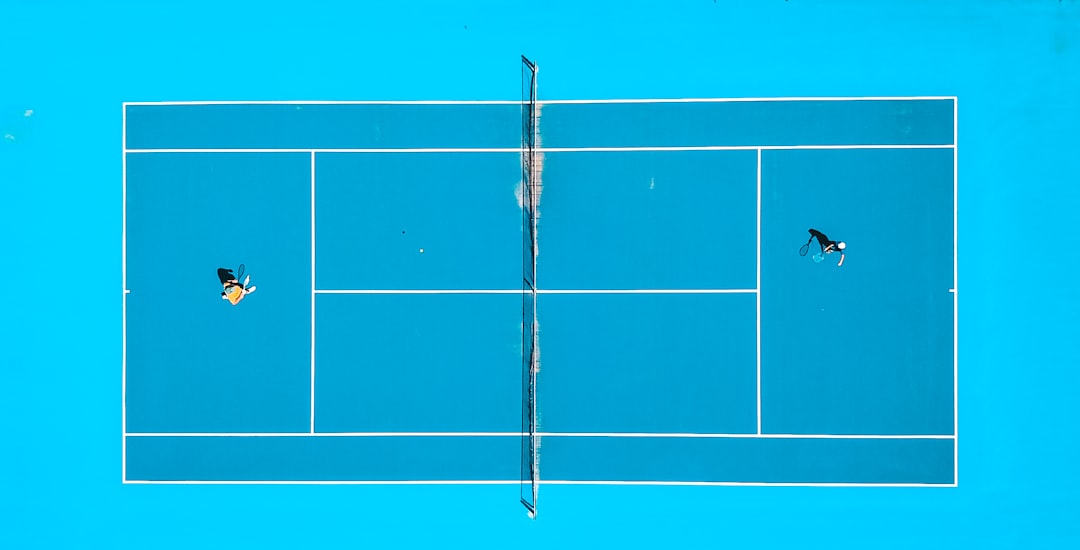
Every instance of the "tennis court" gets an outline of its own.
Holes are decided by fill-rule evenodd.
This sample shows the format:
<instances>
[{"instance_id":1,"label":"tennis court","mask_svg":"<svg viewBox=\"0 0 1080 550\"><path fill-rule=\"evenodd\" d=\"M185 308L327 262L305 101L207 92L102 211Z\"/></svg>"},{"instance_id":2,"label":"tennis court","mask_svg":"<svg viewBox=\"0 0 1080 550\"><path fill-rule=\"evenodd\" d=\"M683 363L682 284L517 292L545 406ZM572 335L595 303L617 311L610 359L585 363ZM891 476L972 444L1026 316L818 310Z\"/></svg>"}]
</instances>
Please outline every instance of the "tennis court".
<instances>
[{"instance_id":1,"label":"tennis court","mask_svg":"<svg viewBox=\"0 0 1080 550\"><path fill-rule=\"evenodd\" d=\"M652 2L524 3L480 2L195 2L2 2L4 87L0 91L0 233L3 237L0 415L4 436L0 522L1 548L800 548L1076 548L1076 464L1078 259L1071 242L1079 197L1080 2L1076 0ZM214 271L242 265L258 290L232 308ZM521 53L540 65L534 118L522 106ZM844 263L831 253L815 264L809 227L847 244Z\"/></svg>"},{"instance_id":2,"label":"tennis court","mask_svg":"<svg viewBox=\"0 0 1080 550\"><path fill-rule=\"evenodd\" d=\"M131 483L519 484L521 499L531 511L544 484L957 486L956 287L956 97L806 98L721 98L674 100L537 100L533 69L525 62L522 100L463 102L153 102L124 104L125 254L124 482ZM234 308L218 299L213 270L244 263L259 291ZM848 242L844 266L798 254L812 226ZM915 245L919 255L897 258L894 248Z\"/></svg>"}]
</instances>

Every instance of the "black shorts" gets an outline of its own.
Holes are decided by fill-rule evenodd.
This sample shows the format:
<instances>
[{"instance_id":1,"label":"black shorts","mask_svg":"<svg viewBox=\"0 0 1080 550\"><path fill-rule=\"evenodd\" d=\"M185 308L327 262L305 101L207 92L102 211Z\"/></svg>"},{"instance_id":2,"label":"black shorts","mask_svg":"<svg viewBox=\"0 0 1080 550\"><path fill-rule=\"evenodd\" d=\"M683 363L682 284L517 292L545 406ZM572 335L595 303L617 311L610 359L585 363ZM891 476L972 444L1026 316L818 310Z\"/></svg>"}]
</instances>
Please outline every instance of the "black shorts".
<instances>
[{"instance_id":1,"label":"black shorts","mask_svg":"<svg viewBox=\"0 0 1080 550\"><path fill-rule=\"evenodd\" d=\"M836 242L829 240L827 236L821 232L814 229L810 229L808 230L811 235L811 241L815 238L817 239L823 252L828 246L832 245L835 249Z\"/></svg>"},{"instance_id":2,"label":"black shorts","mask_svg":"<svg viewBox=\"0 0 1080 550\"><path fill-rule=\"evenodd\" d=\"M232 274L232 270L222 268L218 268L217 273L220 281L223 285L237 278Z\"/></svg>"}]
</instances>

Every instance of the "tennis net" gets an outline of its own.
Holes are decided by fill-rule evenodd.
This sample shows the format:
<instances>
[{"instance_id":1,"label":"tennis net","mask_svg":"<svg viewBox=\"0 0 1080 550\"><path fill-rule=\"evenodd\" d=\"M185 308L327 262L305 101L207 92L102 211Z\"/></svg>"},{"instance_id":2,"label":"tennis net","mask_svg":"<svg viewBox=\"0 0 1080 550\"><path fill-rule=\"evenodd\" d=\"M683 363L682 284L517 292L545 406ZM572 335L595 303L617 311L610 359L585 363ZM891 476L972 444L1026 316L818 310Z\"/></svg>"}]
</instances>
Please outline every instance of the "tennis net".
<instances>
[{"instance_id":1,"label":"tennis net","mask_svg":"<svg viewBox=\"0 0 1080 550\"><path fill-rule=\"evenodd\" d=\"M530 517L535 517L539 475L536 396L537 354L536 291L536 210L535 184L537 115L536 110L536 65L522 55L522 96L521 100L522 122L522 231L523 235L522 252L523 280L522 305L522 419L520 498Z\"/></svg>"}]
</instances>

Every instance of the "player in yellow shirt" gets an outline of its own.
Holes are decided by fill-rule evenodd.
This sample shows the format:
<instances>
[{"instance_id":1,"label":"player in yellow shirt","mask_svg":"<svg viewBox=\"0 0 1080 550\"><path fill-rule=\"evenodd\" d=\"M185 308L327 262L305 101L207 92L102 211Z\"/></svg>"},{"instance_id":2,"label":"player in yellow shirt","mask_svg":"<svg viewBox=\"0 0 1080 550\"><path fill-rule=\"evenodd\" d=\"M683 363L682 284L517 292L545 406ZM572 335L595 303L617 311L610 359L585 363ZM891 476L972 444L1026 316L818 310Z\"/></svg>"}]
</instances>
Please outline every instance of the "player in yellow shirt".
<instances>
[{"instance_id":1,"label":"player in yellow shirt","mask_svg":"<svg viewBox=\"0 0 1080 550\"><path fill-rule=\"evenodd\" d=\"M227 300L234 306L238 304L245 296L255 291L256 287L253 285L249 287L247 286L250 281L250 276L247 276L241 285L230 269L218 268L217 273L220 281L223 286L222 299ZM240 274L243 275L243 264L239 269Z\"/></svg>"}]
</instances>

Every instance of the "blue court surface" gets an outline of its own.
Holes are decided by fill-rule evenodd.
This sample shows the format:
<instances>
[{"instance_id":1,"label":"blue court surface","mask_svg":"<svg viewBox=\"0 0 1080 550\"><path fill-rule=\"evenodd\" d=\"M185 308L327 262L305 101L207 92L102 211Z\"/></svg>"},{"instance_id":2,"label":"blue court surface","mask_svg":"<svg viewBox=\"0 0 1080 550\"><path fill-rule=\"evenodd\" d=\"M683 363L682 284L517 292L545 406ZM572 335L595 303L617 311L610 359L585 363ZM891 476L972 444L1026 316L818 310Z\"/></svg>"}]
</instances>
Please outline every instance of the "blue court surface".
<instances>
[{"instance_id":1,"label":"blue court surface","mask_svg":"<svg viewBox=\"0 0 1080 550\"><path fill-rule=\"evenodd\" d=\"M666 483L956 486L954 313L955 98L774 100L427 104L125 104L125 482L409 482L526 484L594 483ZM532 392L521 390L532 342L533 305L522 303L523 209L536 209L535 346L542 359ZM255 278L258 293L234 310L216 299L215 267L242 263ZM843 267L815 263L798 251L811 226L850 236ZM538 113L531 152L522 153L522 111ZM892 248L905 241L924 243L918 257L899 257ZM521 424L534 406L539 425ZM520 204L526 186L534 206Z\"/></svg>"},{"instance_id":2,"label":"blue court surface","mask_svg":"<svg viewBox=\"0 0 1080 550\"><path fill-rule=\"evenodd\" d=\"M173 12L163 7L76 8L54 15L30 4L0 7L0 20L50 22L45 36L17 27L12 40L38 49L7 64L24 81L0 99L0 170L10 254L4 412L7 442L0 548L629 547L1070 547L1076 545L1075 393L1077 289L1067 226L1077 203L1080 5L1073 1L861 4L792 2L703 2L657 7L609 3L553 9L495 4L382 7L281 5ZM243 270L257 290L234 306L224 299L217 269ZM825 255L811 228L847 246Z\"/></svg>"}]
</instances>

